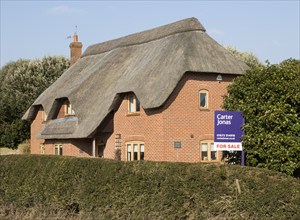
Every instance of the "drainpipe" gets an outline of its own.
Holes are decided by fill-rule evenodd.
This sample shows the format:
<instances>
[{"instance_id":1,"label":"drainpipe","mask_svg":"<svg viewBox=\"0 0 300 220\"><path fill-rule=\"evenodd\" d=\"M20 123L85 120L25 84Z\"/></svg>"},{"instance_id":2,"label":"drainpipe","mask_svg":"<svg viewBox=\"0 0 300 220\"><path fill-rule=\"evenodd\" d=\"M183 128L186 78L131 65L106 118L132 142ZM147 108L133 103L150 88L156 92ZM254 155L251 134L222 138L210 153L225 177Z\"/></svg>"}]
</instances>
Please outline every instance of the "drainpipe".
<instances>
[{"instance_id":1,"label":"drainpipe","mask_svg":"<svg viewBox=\"0 0 300 220\"><path fill-rule=\"evenodd\" d=\"M93 157L96 157L96 141L95 137L93 138L92 149Z\"/></svg>"}]
</instances>

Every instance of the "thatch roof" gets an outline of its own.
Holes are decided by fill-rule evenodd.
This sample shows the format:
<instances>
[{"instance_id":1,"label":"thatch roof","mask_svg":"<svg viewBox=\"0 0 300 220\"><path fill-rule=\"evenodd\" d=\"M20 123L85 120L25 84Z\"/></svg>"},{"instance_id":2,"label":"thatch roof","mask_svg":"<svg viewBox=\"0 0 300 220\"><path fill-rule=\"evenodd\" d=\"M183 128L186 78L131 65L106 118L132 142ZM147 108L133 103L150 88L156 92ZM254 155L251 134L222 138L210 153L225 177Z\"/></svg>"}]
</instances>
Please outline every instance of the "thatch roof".
<instances>
[{"instance_id":1,"label":"thatch roof","mask_svg":"<svg viewBox=\"0 0 300 220\"><path fill-rule=\"evenodd\" d=\"M118 94L134 92L140 101L143 108L148 109L162 106L175 88L181 78L187 71L201 73L243 74L247 66L233 57L228 51L207 35L204 28L196 18L190 18L157 28L88 47L80 59L64 73L61 77L39 96L23 117L23 119L30 120L34 119L38 106L42 105L50 119L55 117L61 98L68 98L72 104L78 119L72 132L63 132L64 123L56 119L46 124L40 135L42 139L63 138L81 138L90 137L104 119L113 108L118 99ZM50 132L56 126L61 132Z\"/></svg>"}]
</instances>

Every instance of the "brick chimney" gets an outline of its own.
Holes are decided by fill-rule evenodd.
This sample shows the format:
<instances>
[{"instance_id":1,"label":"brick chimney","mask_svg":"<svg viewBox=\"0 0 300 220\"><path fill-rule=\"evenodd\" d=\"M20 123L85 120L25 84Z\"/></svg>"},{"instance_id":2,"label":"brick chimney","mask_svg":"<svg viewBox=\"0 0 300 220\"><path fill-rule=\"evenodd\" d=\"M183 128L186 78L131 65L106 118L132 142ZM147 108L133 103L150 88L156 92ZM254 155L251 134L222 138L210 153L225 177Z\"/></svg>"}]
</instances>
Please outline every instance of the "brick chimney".
<instances>
[{"instance_id":1,"label":"brick chimney","mask_svg":"<svg viewBox=\"0 0 300 220\"><path fill-rule=\"evenodd\" d=\"M81 57L82 53L82 43L80 42L78 42L78 36L76 32L75 31L73 38L73 42L71 42L69 46L70 48L70 64L72 65L77 62L77 60Z\"/></svg>"}]
</instances>

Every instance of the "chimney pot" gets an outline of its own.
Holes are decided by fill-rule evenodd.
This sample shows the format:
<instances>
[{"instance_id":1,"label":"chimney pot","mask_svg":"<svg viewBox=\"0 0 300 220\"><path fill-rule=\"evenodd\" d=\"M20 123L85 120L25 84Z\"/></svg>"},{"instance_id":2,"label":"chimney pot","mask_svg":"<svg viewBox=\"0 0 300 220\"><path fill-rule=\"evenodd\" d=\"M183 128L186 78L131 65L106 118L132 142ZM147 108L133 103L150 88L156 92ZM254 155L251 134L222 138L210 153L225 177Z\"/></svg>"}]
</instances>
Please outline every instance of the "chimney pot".
<instances>
[{"instance_id":1,"label":"chimney pot","mask_svg":"<svg viewBox=\"0 0 300 220\"><path fill-rule=\"evenodd\" d=\"M75 31L73 38L73 42L78 42L78 36L76 32Z\"/></svg>"}]
</instances>

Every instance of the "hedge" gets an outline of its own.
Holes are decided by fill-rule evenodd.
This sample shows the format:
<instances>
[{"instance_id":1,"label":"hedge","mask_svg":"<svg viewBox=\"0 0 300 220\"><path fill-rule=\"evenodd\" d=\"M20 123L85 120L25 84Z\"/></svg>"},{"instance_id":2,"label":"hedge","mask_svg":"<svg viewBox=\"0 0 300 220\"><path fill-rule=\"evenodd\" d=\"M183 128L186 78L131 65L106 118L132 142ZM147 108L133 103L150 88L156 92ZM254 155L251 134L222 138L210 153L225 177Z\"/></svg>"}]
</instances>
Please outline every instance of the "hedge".
<instances>
[{"instance_id":1,"label":"hedge","mask_svg":"<svg viewBox=\"0 0 300 220\"><path fill-rule=\"evenodd\" d=\"M65 219L215 219L225 218L230 219L300 219L300 180L275 171L234 165L218 165L214 164L153 162L147 161L125 162L112 160L38 155L11 155L7 156L0 156L0 219L22 218ZM241 192L236 189L239 184Z\"/></svg>"}]
</instances>

